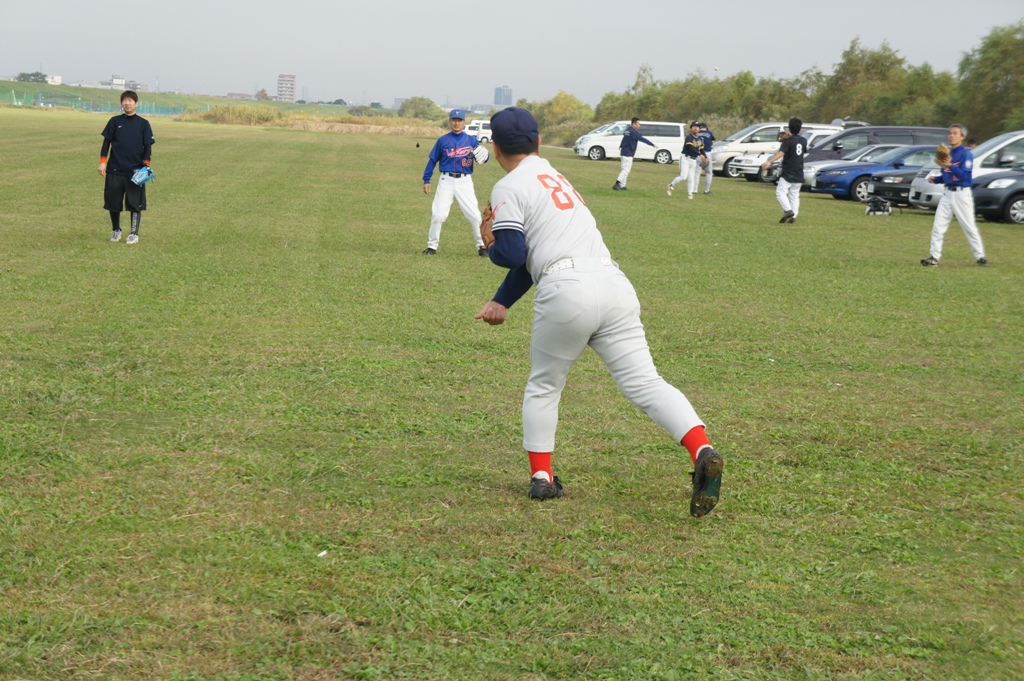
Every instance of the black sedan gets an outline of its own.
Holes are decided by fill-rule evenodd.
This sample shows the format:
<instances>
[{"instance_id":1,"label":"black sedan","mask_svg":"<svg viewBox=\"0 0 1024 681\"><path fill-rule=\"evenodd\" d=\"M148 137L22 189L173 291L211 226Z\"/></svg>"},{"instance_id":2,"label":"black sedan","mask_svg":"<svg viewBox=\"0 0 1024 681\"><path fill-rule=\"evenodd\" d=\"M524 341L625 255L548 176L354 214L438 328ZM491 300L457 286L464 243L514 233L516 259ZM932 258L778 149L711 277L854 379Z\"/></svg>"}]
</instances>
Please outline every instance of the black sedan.
<instances>
[{"instance_id":1,"label":"black sedan","mask_svg":"<svg viewBox=\"0 0 1024 681\"><path fill-rule=\"evenodd\" d=\"M872 174L867 185L867 190L869 197L879 197L895 205L909 205L909 199L911 184L920 170L917 166L909 169L899 169L880 171Z\"/></svg>"},{"instance_id":2,"label":"black sedan","mask_svg":"<svg viewBox=\"0 0 1024 681\"><path fill-rule=\"evenodd\" d=\"M976 213L991 221L1002 221L1024 225L1024 167L1019 165L1009 170L986 175L976 179L972 192L974 199Z\"/></svg>"}]
</instances>

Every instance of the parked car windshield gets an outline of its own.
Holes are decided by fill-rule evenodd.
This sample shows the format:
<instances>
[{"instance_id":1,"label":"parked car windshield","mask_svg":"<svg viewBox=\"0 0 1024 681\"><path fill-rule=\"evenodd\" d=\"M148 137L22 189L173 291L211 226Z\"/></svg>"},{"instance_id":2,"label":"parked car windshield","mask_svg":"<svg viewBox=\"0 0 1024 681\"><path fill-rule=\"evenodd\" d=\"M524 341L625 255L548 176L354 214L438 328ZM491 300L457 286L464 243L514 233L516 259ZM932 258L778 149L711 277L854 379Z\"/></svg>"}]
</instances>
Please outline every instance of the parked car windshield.
<instances>
[{"instance_id":1,"label":"parked car windshield","mask_svg":"<svg viewBox=\"0 0 1024 681\"><path fill-rule=\"evenodd\" d=\"M888 163L902 156L907 153L907 146L899 146L879 154L871 158L871 163L882 163L880 164Z\"/></svg>"},{"instance_id":2,"label":"parked car windshield","mask_svg":"<svg viewBox=\"0 0 1024 681\"><path fill-rule=\"evenodd\" d=\"M726 139L721 142L723 143L737 140L762 127L764 124L754 124L743 129L726 138Z\"/></svg>"},{"instance_id":3,"label":"parked car windshield","mask_svg":"<svg viewBox=\"0 0 1024 681\"><path fill-rule=\"evenodd\" d=\"M971 151L975 158L985 154L1000 146L1009 140L1019 135L1019 132L1010 132L992 138L980 144Z\"/></svg>"}]
</instances>

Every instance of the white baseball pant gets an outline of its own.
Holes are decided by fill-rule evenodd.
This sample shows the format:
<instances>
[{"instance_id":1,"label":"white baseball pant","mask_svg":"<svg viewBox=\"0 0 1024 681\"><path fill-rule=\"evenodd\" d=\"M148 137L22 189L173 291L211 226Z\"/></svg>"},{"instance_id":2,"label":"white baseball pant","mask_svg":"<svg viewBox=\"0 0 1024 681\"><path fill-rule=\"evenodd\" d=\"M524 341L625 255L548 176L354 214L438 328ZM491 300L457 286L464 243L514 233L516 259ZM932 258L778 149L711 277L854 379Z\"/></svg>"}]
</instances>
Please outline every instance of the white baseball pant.
<instances>
[{"instance_id":1,"label":"white baseball pant","mask_svg":"<svg viewBox=\"0 0 1024 681\"><path fill-rule=\"evenodd\" d=\"M799 214L800 196L800 191L802 186L802 182L792 183L780 176L776 190L776 196L778 201L784 212L793 211L794 217Z\"/></svg>"},{"instance_id":2,"label":"white baseball pant","mask_svg":"<svg viewBox=\"0 0 1024 681\"><path fill-rule=\"evenodd\" d=\"M626 276L615 266L603 265L599 258L574 258L574 267L542 276L536 289L531 347L531 372L525 391L523 407L524 448L528 451L549 452L554 450L560 398L569 371L589 345L606 365L621 392L679 442L691 428L704 425L686 397L659 375L652 359L640 318L640 306L634 289Z\"/></svg>"},{"instance_id":3,"label":"white baseball pant","mask_svg":"<svg viewBox=\"0 0 1024 681\"><path fill-rule=\"evenodd\" d=\"M457 178L441 173L436 189L432 207L432 215L428 237L427 248L438 249L442 225L449 215L453 199L457 201L464 215L469 222L478 248L483 248L483 241L480 232L480 225L482 218L477 202L471 175L467 175Z\"/></svg>"},{"instance_id":4,"label":"white baseball pant","mask_svg":"<svg viewBox=\"0 0 1024 681\"><path fill-rule=\"evenodd\" d=\"M953 217L955 216L965 235L975 259L985 258L983 243L975 222L975 214L972 190L968 188L957 190L953 188L945 187L936 210L930 244L930 255L937 260L941 259L944 237Z\"/></svg>"},{"instance_id":5,"label":"white baseball pant","mask_svg":"<svg viewBox=\"0 0 1024 681\"><path fill-rule=\"evenodd\" d=\"M676 178L671 181L669 186L673 188L678 184L685 180L687 184L688 195L693 195L697 190L700 170L696 159L683 155L679 158L680 174Z\"/></svg>"},{"instance_id":6,"label":"white baseball pant","mask_svg":"<svg viewBox=\"0 0 1024 681\"><path fill-rule=\"evenodd\" d=\"M626 186L628 176L630 172L633 163L634 157L630 156L621 156L621 167L619 177L618 175L617 182L622 186Z\"/></svg>"},{"instance_id":7,"label":"white baseball pant","mask_svg":"<svg viewBox=\"0 0 1024 681\"><path fill-rule=\"evenodd\" d=\"M705 193L710 192L712 182L713 172L713 165L711 161L710 154L708 154L708 162L707 166L703 170L705 177L705 184L704 189Z\"/></svg>"}]
</instances>

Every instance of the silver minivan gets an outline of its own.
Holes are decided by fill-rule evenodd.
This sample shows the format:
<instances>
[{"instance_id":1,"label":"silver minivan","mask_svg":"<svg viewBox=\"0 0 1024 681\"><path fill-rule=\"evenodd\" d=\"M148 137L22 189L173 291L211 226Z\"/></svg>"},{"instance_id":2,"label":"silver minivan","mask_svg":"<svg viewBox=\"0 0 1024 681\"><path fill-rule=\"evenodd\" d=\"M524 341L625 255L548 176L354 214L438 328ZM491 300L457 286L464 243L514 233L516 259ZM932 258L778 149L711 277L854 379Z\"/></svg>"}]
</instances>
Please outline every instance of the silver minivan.
<instances>
[{"instance_id":1,"label":"silver minivan","mask_svg":"<svg viewBox=\"0 0 1024 681\"><path fill-rule=\"evenodd\" d=\"M1024 160L1024 130L1001 134L988 140L971 150L974 157L973 179L1009 168L1016 162ZM938 173L938 164L930 163L920 169L911 186L909 201L913 206L926 209L936 209L943 192L943 185L929 182L927 176Z\"/></svg>"},{"instance_id":2,"label":"silver minivan","mask_svg":"<svg viewBox=\"0 0 1024 681\"><path fill-rule=\"evenodd\" d=\"M689 132L688 124L672 122L640 121L639 133L657 146L653 147L642 143L638 145L635 158L639 160L653 160L661 164L667 164L677 160L682 153L685 137ZM587 133L576 140L573 147L576 154L595 160L620 158L620 145L623 135L631 122L627 120L606 124Z\"/></svg>"},{"instance_id":3,"label":"silver minivan","mask_svg":"<svg viewBox=\"0 0 1024 681\"><path fill-rule=\"evenodd\" d=\"M714 173L736 178L740 176L739 170L731 165L731 161L742 156L755 156L761 153L778 149L779 134L788 128L788 122L767 122L749 126L724 139L714 143L711 155L711 161ZM831 132L837 132L844 129L842 125L810 123L803 123L802 133L824 130Z\"/></svg>"}]
</instances>

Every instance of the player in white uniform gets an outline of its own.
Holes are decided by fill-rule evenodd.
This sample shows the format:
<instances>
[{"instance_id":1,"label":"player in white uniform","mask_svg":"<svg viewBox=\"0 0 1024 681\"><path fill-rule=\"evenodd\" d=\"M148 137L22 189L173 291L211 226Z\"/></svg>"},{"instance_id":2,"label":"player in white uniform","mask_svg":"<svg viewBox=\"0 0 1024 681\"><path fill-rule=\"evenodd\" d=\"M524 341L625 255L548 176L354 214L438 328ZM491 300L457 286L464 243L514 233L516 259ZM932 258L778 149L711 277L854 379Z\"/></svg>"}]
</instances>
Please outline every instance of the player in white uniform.
<instances>
[{"instance_id":1,"label":"player in white uniform","mask_svg":"<svg viewBox=\"0 0 1024 681\"><path fill-rule=\"evenodd\" d=\"M975 212L972 192L973 174L973 153L962 144L968 130L958 123L948 129L948 139L951 147L949 163L941 168L940 176L928 176L928 182L944 184L944 192L936 209L931 238L929 257L920 261L923 266L939 266L945 234L954 215L961 226L978 265L988 266L983 243L975 222Z\"/></svg>"},{"instance_id":2,"label":"player in white uniform","mask_svg":"<svg viewBox=\"0 0 1024 681\"><path fill-rule=\"evenodd\" d=\"M449 214L453 200L457 201L472 230L480 257L486 256L479 230L481 218L472 178L475 158L474 151L480 144L476 138L464 132L465 124L465 110L453 109L450 113L449 124L452 132L440 137L429 154L423 177L423 192L429 195L431 187L431 180L435 164L440 166L440 179L432 205L432 212L427 245L423 255L436 255L442 226Z\"/></svg>"},{"instance_id":3,"label":"player in white uniform","mask_svg":"<svg viewBox=\"0 0 1024 681\"><path fill-rule=\"evenodd\" d=\"M708 514L718 502L723 460L706 438L704 425L686 397L657 373L640 319L640 307L633 286L612 259L590 211L570 182L538 154L540 139L535 118L526 110L512 107L496 113L491 119L493 154L507 174L494 186L491 196L494 241L489 250L491 261L510 270L494 297L475 317L495 326L504 322L508 309L536 282L530 372L523 403L524 448L528 451L531 468L530 498L543 500L563 496L564 490L551 468L560 398L569 371L589 345L608 368L621 392L687 448L695 465L690 512L697 517Z\"/></svg>"}]
</instances>

